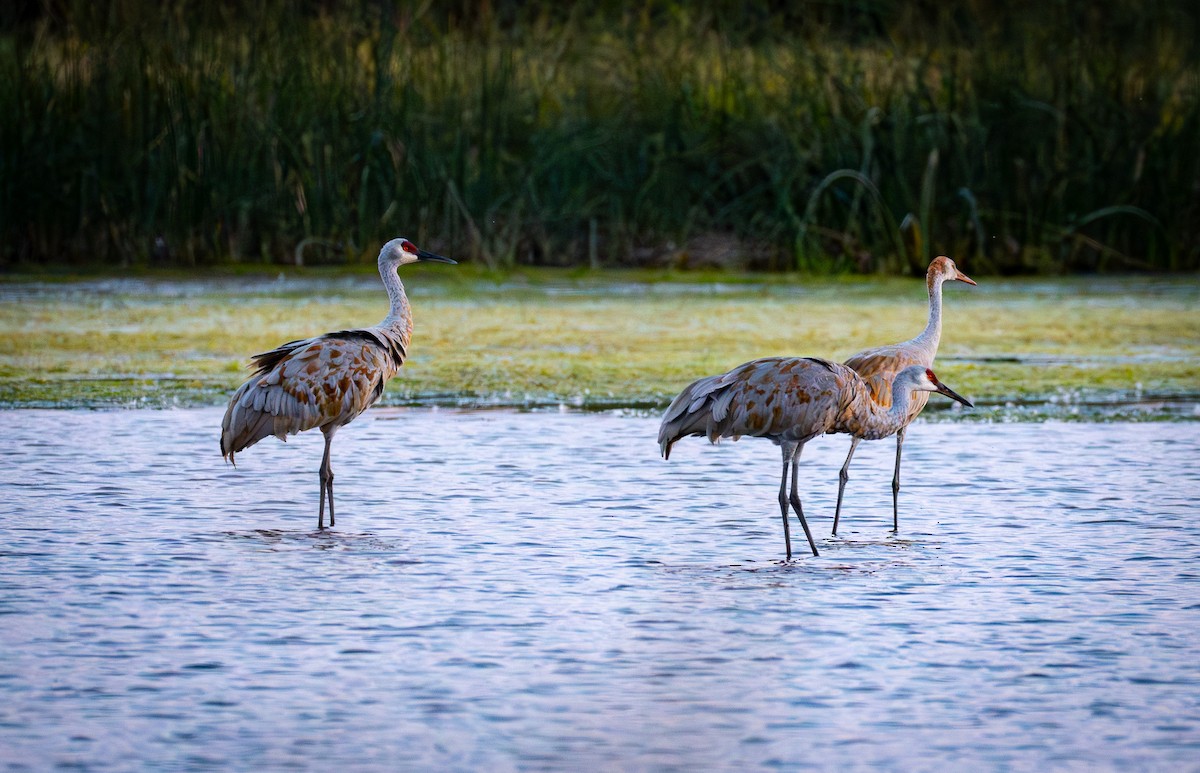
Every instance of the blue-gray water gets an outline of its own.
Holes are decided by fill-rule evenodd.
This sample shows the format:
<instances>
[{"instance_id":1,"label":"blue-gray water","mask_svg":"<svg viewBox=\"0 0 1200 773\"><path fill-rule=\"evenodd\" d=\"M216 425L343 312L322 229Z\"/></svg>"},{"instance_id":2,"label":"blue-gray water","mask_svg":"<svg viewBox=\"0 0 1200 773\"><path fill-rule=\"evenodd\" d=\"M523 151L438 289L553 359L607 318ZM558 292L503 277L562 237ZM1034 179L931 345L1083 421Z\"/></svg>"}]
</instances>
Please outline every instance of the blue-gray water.
<instances>
[{"instance_id":1,"label":"blue-gray water","mask_svg":"<svg viewBox=\"0 0 1200 773\"><path fill-rule=\"evenodd\" d=\"M6 769L425 770L883 768L913 770L1200 769L1200 424L920 424L908 436L899 538L889 535L892 440L862 445L851 475L842 540L828 537L844 438L820 438L804 451L801 493L824 555L783 564L775 446L751 439L712 448L697 438L680 442L668 464L656 456L654 418L608 414L374 410L338 435L333 449L340 519L333 533L314 534L320 435L262 442L228 468L217 453L218 409L170 411L6 411L0 499L0 762Z\"/></svg>"}]
</instances>

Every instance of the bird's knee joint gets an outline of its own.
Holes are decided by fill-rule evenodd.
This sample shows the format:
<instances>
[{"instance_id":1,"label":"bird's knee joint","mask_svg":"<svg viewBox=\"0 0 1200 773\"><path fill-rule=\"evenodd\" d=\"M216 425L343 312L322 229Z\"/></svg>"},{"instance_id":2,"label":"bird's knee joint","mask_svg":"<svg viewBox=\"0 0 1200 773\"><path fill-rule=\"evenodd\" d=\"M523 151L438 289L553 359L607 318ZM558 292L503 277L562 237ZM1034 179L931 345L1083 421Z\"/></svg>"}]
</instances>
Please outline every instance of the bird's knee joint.
<instances>
[{"instance_id":1,"label":"bird's knee joint","mask_svg":"<svg viewBox=\"0 0 1200 773\"><path fill-rule=\"evenodd\" d=\"M844 483L848 481L850 477L847 470L843 469L839 473L839 478L842 483Z\"/></svg>"}]
</instances>

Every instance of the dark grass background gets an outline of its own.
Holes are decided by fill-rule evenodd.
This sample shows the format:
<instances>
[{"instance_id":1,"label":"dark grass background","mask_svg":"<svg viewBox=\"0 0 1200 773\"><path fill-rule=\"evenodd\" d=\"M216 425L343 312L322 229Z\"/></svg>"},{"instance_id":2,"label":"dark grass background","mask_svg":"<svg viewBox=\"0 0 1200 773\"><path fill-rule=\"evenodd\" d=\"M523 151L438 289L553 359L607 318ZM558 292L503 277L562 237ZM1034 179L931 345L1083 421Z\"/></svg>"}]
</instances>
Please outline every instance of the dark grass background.
<instances>
[{"instance_id":1,"label":"dark grass background","mask_svg":"<svg viewBox=\"0 0 1200 773\"><path fill-rule=\"evenodd\" d=\"M1021 0L644 3L418 2L15 0L0 9L0 266L9 270L64 265L128 266L372 262L381 241L402 233L429 249L502 269L519 265L716 267L919 273L934 254L951 254L973 274L1151 270L1192 271L1200 267L1200 5L1194 2Z\"/></svg>"}]
</instances>

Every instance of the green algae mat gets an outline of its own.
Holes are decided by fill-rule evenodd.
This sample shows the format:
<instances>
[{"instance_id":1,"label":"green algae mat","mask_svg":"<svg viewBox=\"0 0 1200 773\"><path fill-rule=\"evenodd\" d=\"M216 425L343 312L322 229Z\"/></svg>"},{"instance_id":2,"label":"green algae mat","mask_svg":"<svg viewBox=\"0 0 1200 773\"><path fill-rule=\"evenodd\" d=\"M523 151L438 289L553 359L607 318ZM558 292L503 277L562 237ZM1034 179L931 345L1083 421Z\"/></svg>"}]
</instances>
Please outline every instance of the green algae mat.
<instances>
[{"instance_id":1,"label":"green algae mat","mask_svg":"<svg viewBox=\"0 0 1200 773\"><path fill-rule=\"evenodd\" d=\"M657 409L696 376L718 372L755 357L789 354L843 359L859 349L911 338L926 325L927 302L923 280L900 279L528 272L495 277L443 267L402 272L414 309L415 329L409 362L385 393L384 404ZM0 404L9 407L174 406L220 404L246 375L249 356L285 341L378 322L387 312L387 301L376 275L315 270L256 276L96 278L68 281L8 277L0 282ZM943 337L936 368L940 378L981 406L976 412L952 410L931 402L928 417L1196 418L1200 383L1200 277L1104 276L1062 279L981 279L979 288L950 282L944 289Z\"/></svg>"}]
</instances>

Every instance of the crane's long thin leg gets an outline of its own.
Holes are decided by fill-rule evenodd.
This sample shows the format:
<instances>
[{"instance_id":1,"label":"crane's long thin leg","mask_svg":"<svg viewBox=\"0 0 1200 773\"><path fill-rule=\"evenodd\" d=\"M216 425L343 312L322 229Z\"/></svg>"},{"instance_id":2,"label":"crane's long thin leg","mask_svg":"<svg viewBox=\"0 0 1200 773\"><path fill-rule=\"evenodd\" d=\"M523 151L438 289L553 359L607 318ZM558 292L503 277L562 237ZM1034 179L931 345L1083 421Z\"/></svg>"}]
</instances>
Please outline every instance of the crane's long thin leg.
<instances>
[{"instance_id":1,"label":"crane's long thin leg","mask_svg":"<svg viewBox=\"0 0 1200 773\"><path fill-rule=\"evenodd\" d=\"M798 444L792 458L791 481L790 502L802 526L814 556L820 556L803 513L798 493L798 464L804 444Z\"/></svg>"},{"instance_id":2,"label":"crane's long thin leg","mask_svg":"<svg viewBox=\"0 0 1200 773\"><path fill-rule=\"evenodd\" d=\"M905 437L906 427L902 427L897 433L897 437L896 458L894 476L892 485L893 497L893 514L894 518L893 531L898 533L898 494L900 487L900 477L901 455L902 445Z\"/></svg>"},{"instance_id":3,"label":"crane's long thin leg","mask_svg":"<svg viewBox=\"0 0 1200 773\"><path fill-rule=\"evenodd\" d=\"M324 514L326 494L326 489L324 473L324 462L319 469L320 500L318 520L318 531L324 530Z\"/></svg>"},{"instance_id":4,"label":"crane's long thin leg","mask_svg":"<svg viewBox=\"0 0 1200 773\"><path fill-rule=\"evenodd\" d=\"M333 489L334 477L331 467L328 470L327 482L329 507L329 526L332 528L335 524L334 499Z\"/></svg>"},{"instance_id":5,"label":"crane's long thin leg","mask_svg":"<svg viewBox=\"0 0 1200 773\"><path fill-rule=\"evenodd\" d=\"M857 446L862 439L853 437L849 452L839 473L839 487L835 512L835 518L833 524L832 534L836 536L840 517L840 510L842 505L844 490L849 478L848 472L848 468Z\"/></svg>"},{"instance_id":6,"label":"crane's long thin leg","mask_svg":"<svg viewBox=\"0 0 1200 773\"><path fill-rule=\"evenodd\" d=\"M788 518L788 508L787 487L788 471L793 449L787 444L782 444L783 454L783 463L781 483L778 499L781 509L785 539L786 559L790 561L792 554L790 536L790 528Z\"/></svg>"},{"instance_id":7,"label":"crane's long thin leg","mask_svg":"<svg viewBox=\"0 0 1200 773\"><path fill-rule=\"evenodd\" d=\"M331 444L333 433L325 432L325 450L319 473L321 490L320 499L320 507L318 521L318 531L325 527L323 517L327 492L328 494L330 517L330 527L334 526L333 479L330 463L330 454Z\"/></svg>"}]
</instances>

